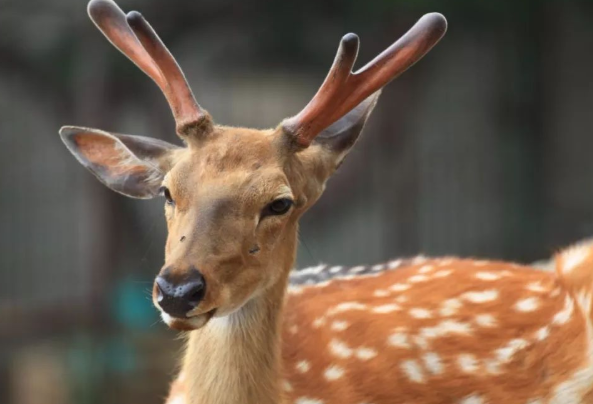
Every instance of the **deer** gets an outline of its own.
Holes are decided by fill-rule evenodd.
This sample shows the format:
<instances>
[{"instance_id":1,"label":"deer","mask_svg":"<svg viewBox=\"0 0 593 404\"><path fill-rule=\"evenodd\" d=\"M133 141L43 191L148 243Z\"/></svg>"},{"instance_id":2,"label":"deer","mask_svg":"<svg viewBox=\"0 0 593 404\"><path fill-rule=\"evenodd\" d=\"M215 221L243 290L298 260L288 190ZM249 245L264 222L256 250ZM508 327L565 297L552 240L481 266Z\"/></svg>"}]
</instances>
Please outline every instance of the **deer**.
<instances>
[{"instance_id":1,"label":"deer","mask_svg":"<svg viewBox=\"0 0 593 404\"><path fill-rule=\"evenodd\" d=\"M179 372L170 389L166 404L433 404L440 403L576 404L593 403L593 340L591 310L593 287L593 246L577 244L556 254L553 272L543 272L522 264L492 260L418 257L350 268L324 265L293 272L299 219L321 196L327 182L359 138L384 86L419 60L445 35L447 20L439 13L426 14L403 36L365 66L353 72L360 41L354 33L343 36L328 75L309 103L297 114L281 121L277 127L263 130L218 125L197 102L177 62L142 15L134 11L125 14L112 0L91 0L87 12L100 31L160 87L170 105L182 146L151 138L67 125L60 130L61 139L79 162L109 188L128 197L146 199L163 196L168 230L164 263L153 284L152 299L165 324L187 336Z\"/></svg>"}]
</instances>

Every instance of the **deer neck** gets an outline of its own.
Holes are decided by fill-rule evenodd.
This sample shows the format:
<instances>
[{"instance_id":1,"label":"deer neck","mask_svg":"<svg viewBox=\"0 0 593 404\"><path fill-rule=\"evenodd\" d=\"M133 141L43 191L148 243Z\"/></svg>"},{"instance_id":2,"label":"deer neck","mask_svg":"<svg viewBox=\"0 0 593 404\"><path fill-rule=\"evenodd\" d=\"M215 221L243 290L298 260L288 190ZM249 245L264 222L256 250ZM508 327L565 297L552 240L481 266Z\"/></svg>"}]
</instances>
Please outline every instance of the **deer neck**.
<instances>
[{"instance_id":1,"label":"deer neck","mask_svg":"<svg viewBox=\"0 0 593 404\"><path fill-rule=\"evenodd\" d=\"M187 403L195 404L281 404L280 383L280 330L282 311L288 276L293 265L296 249L296 231L292 241L273 264L283 274L274 285L252 299L236 312L222 318L214 318L202 329L190 332L182 371L187 382Z\"/></svg>"}]
</instances>

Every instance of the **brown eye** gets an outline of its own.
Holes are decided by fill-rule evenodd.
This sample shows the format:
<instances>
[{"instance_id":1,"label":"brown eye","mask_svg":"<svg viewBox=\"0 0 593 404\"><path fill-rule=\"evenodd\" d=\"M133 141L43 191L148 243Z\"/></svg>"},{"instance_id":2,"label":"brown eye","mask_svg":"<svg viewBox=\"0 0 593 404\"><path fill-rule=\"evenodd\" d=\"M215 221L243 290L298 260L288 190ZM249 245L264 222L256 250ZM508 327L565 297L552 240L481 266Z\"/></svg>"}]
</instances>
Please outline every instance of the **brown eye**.
<instances>
[{"instance_id":1,"label":"brown eye","mask_svg":"<svg viewBox=\"0 0 593 404\"><path fill-rule=\"evenodd\" d=\"M173 205L174 203L174 201L168 188L164 186L160 188L160 193L165 197L167 205Z\"/></svg>"},{"instance_id":2,"label":"brown eye","mask_svg":"<svg viewBox=\"0 0 593 404\"><path fill-rule=\"evenodd\" d=\"M276 200L275 200L268 205L264 211L264 214L261 216L276 215L282 215L287 213L290 209L294 203L291 199L285 198L281 198Z\"/></svg>"}]
</instances>

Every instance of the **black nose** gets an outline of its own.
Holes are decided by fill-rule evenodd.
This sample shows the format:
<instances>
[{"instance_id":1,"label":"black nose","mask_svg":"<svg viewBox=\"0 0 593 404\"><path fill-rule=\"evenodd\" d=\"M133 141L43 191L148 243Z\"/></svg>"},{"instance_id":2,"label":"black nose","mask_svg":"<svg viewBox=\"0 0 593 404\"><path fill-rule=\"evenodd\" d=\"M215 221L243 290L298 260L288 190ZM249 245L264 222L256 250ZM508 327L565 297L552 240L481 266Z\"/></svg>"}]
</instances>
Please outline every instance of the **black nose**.
<instances>
[{"instance_id":1,"label":"black nose","mask_svg":"<svg viewBox=\"0 0 593 404\"><path fill-rule=\"evenodd\" d=\"M190 270L181 274L176 274L169 269L165 269L162 274L157 277L155 281L156 285L157 301L160 307L168 314L174 317L185 318L188 312L198 306L205 294L205 280L201 273L195 268L191 268Z\"/></svg>"}]
</instances>

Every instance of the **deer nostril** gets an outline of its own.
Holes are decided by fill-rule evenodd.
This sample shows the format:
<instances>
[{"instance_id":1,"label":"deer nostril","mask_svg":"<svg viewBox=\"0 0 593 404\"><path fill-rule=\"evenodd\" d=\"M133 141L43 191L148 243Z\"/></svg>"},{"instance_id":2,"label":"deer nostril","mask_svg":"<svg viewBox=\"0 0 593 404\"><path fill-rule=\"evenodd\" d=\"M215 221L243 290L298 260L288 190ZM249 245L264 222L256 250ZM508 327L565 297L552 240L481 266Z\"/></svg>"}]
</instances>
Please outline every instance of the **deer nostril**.
<instances>
[{"instance_id":1,"label":"deer nostril","mask_svg":"<svg viewBox=\"0 0 593 404\"><path fill-rule=\"evenodd\" d=\"M198 281L192 285L190 289L186 293L185 298L190 305L196 306L200 303L204 296L204 285L203 281Z\"/></svg>"},{"instance_id":2,"label":"deer nostril","mask_svg":"<svg viewBox=\"0 0 593 404\"><path fill-rule=\"evenodd\" d=\"M156 301L160 303L164 298L163 290L162 290L160 285L157 282L156 284L156 291L157 297Z\"/></svg>"}]
</instances>

